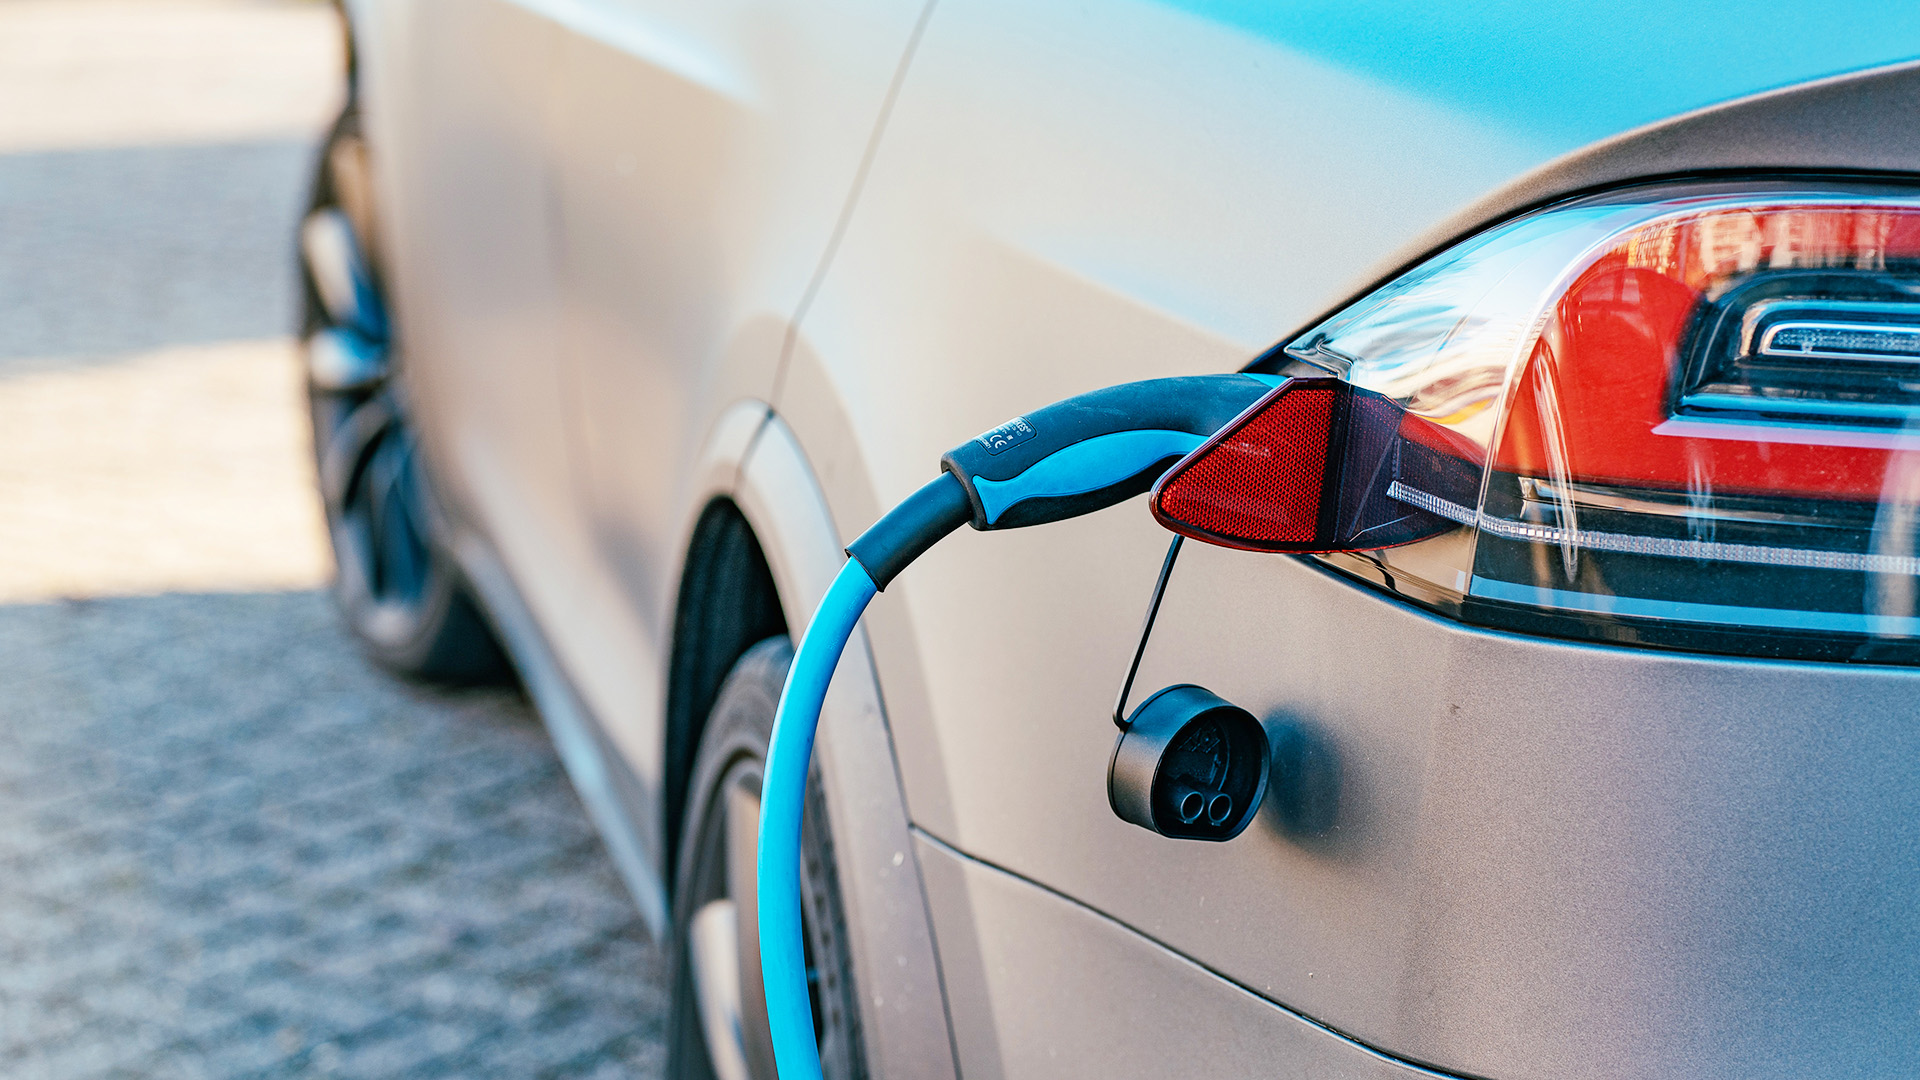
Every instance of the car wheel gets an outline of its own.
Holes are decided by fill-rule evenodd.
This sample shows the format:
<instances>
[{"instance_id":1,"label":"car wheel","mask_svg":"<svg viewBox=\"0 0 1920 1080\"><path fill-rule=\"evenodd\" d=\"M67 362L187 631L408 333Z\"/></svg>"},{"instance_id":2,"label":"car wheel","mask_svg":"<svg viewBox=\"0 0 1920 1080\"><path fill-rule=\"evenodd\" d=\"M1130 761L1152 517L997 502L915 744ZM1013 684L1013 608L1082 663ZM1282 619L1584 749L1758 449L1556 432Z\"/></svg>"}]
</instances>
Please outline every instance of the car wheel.
<instances>
[{"instance_id":1,"label":"car wheel","mask_svg":"<svg viewBox=\"0 0 1920 1080\"><path fill-rule=\"evenodd\" d=\"M325 513L337 565L336 594L350 628L379 662L405 675L450 682L488 682L506 677L509 664L450 558L436 543L434 504L399 380L384 295L372 256L374 220L366 147L356 111L349 108L332 131L321 159L300 242L304 300L303 330L314 441Z\"/></svg>"},{"instance_id":2,"label":"car wheel","mask_svg":"<svg viewBox=\"0 0 1920 1080\"><path fill-rule=\"evenodd\" d=\"M777 704L793 654L785 636L755 644L733 667L710 714L693 766L674 889L672 955L672 996L668 1030L669 1077L673 1080L771 1080L775 1078L760 978L753 886L761 780ZM824 1076L832 1080L854 1080L867 1076L848 939L822 791L816 779L810 783L802 849L803 905L809 984Z\"/></svg>"}]
</instances>

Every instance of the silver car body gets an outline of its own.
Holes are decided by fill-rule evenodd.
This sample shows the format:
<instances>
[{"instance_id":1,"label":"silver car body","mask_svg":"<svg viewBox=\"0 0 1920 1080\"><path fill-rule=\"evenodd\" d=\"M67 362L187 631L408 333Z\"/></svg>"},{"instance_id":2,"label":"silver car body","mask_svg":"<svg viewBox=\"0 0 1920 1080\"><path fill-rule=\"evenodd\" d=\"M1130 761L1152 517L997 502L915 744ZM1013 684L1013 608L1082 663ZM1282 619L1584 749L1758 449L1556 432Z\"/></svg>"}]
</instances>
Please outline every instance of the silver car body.
<instances>
[{"instance_id":1,"label":"silver car body","mask_svg":"<svg viewBox=\"0 0 1920 1080\"><path fill-rule=\"evenodd\" d=\"M667 702L676 599L695 521L714 498L737 502L765 552L790 627L805 625L849 539L933 474L941 451L1030 407L1113 382L1233 369L1425 251L1544 198L1633 179L1737 169L1920 171L1920 18L1902 4L1491 4L1449 14L1440 5L1004 0L355 0L349 6L385 216L381 236L413 400L460 559L504 633L650 923L665 922ZM1895 1076L1920 1057L1920 672L1596 647L1473 629L1422 613L1301 560L1188 546L1144 664L1143 685L1199 681L1291 734L1337 797L1311 828L1271 811L1231 845L1178 844L1122 823L1105 805L1109 712L1166 539L1136 502L1047 529L948 540L877 600L838 675L821 740L873 1069L885 1076L1392 1076L1431 1070L1499 1078Z\"/></svg>"}]
</instances>

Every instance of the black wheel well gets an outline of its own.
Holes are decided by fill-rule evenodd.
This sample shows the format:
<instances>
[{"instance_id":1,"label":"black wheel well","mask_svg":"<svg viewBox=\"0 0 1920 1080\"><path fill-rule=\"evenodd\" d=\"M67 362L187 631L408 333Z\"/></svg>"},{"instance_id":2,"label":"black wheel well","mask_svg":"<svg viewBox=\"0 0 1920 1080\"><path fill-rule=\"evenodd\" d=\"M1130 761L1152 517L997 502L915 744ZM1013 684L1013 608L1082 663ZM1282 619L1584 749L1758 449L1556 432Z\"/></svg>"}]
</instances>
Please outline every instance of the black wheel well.
<instances>
[{"instance_id":1,"label":"black wheel well","mask_svg":"<svg viewBox=\"0 0 1920 1080\"><path fill-rule=\"evenodd\" d=\"M737 660L755 643L788 631L769 566L749 523L733 501L718 497L705 507L693 531L676 605L668 678L663 779L666 866L670 875L675 864L693 762L706 722L723 682Z\"/></svg>"}]
</instances>

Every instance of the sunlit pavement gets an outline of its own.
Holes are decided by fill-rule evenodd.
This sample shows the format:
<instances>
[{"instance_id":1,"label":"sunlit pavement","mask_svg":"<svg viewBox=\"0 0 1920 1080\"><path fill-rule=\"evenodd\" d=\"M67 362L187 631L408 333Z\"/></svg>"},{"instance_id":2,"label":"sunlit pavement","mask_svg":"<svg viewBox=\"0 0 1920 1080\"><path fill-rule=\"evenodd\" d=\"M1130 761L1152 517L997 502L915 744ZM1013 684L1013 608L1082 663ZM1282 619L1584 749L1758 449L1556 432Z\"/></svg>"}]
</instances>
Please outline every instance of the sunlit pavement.
<instances>
[{"instance_id":1,"label":"sunlit pavement","mask_svg":"<svg viewBox=\"0 0 1920 1080\"><path fill-rule=\"evenodd\" d=\"M323 590L330 568L315 499L295 352L291 237L314 140L337 102L337 33L323 4L256 0L8 0L0 5L0 1077L483 1076L653 1076L660 1070L661 965L527 705L514 691L445 692L407 685L367 666L341 628Z\"/></svg>"}]
</instances>

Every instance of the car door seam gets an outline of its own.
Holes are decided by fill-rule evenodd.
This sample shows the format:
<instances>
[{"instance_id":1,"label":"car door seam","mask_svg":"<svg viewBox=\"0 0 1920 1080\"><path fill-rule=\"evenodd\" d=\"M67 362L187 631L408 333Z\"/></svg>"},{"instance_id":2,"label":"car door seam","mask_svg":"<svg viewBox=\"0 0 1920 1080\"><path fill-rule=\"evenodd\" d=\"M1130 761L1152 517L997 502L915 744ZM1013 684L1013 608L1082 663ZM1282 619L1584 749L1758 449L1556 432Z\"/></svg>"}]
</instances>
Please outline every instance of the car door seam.
<instances>
[{"instance_id":1,"label":"car door seam","mask_svg":"<svg viewBox=\"0 0 1920 1080\"><path fill-rule=\"evenodd\" d=\"M770 396L771 403L777 408L781 400L785 379L798 338L800 325L824 283L825 278L851 222L873 164L893 109L904 86L905 78L939 0L926 0L891 79L844 201L825 246L788 322L778 359Z\"/></svg>"}]
</instances>

